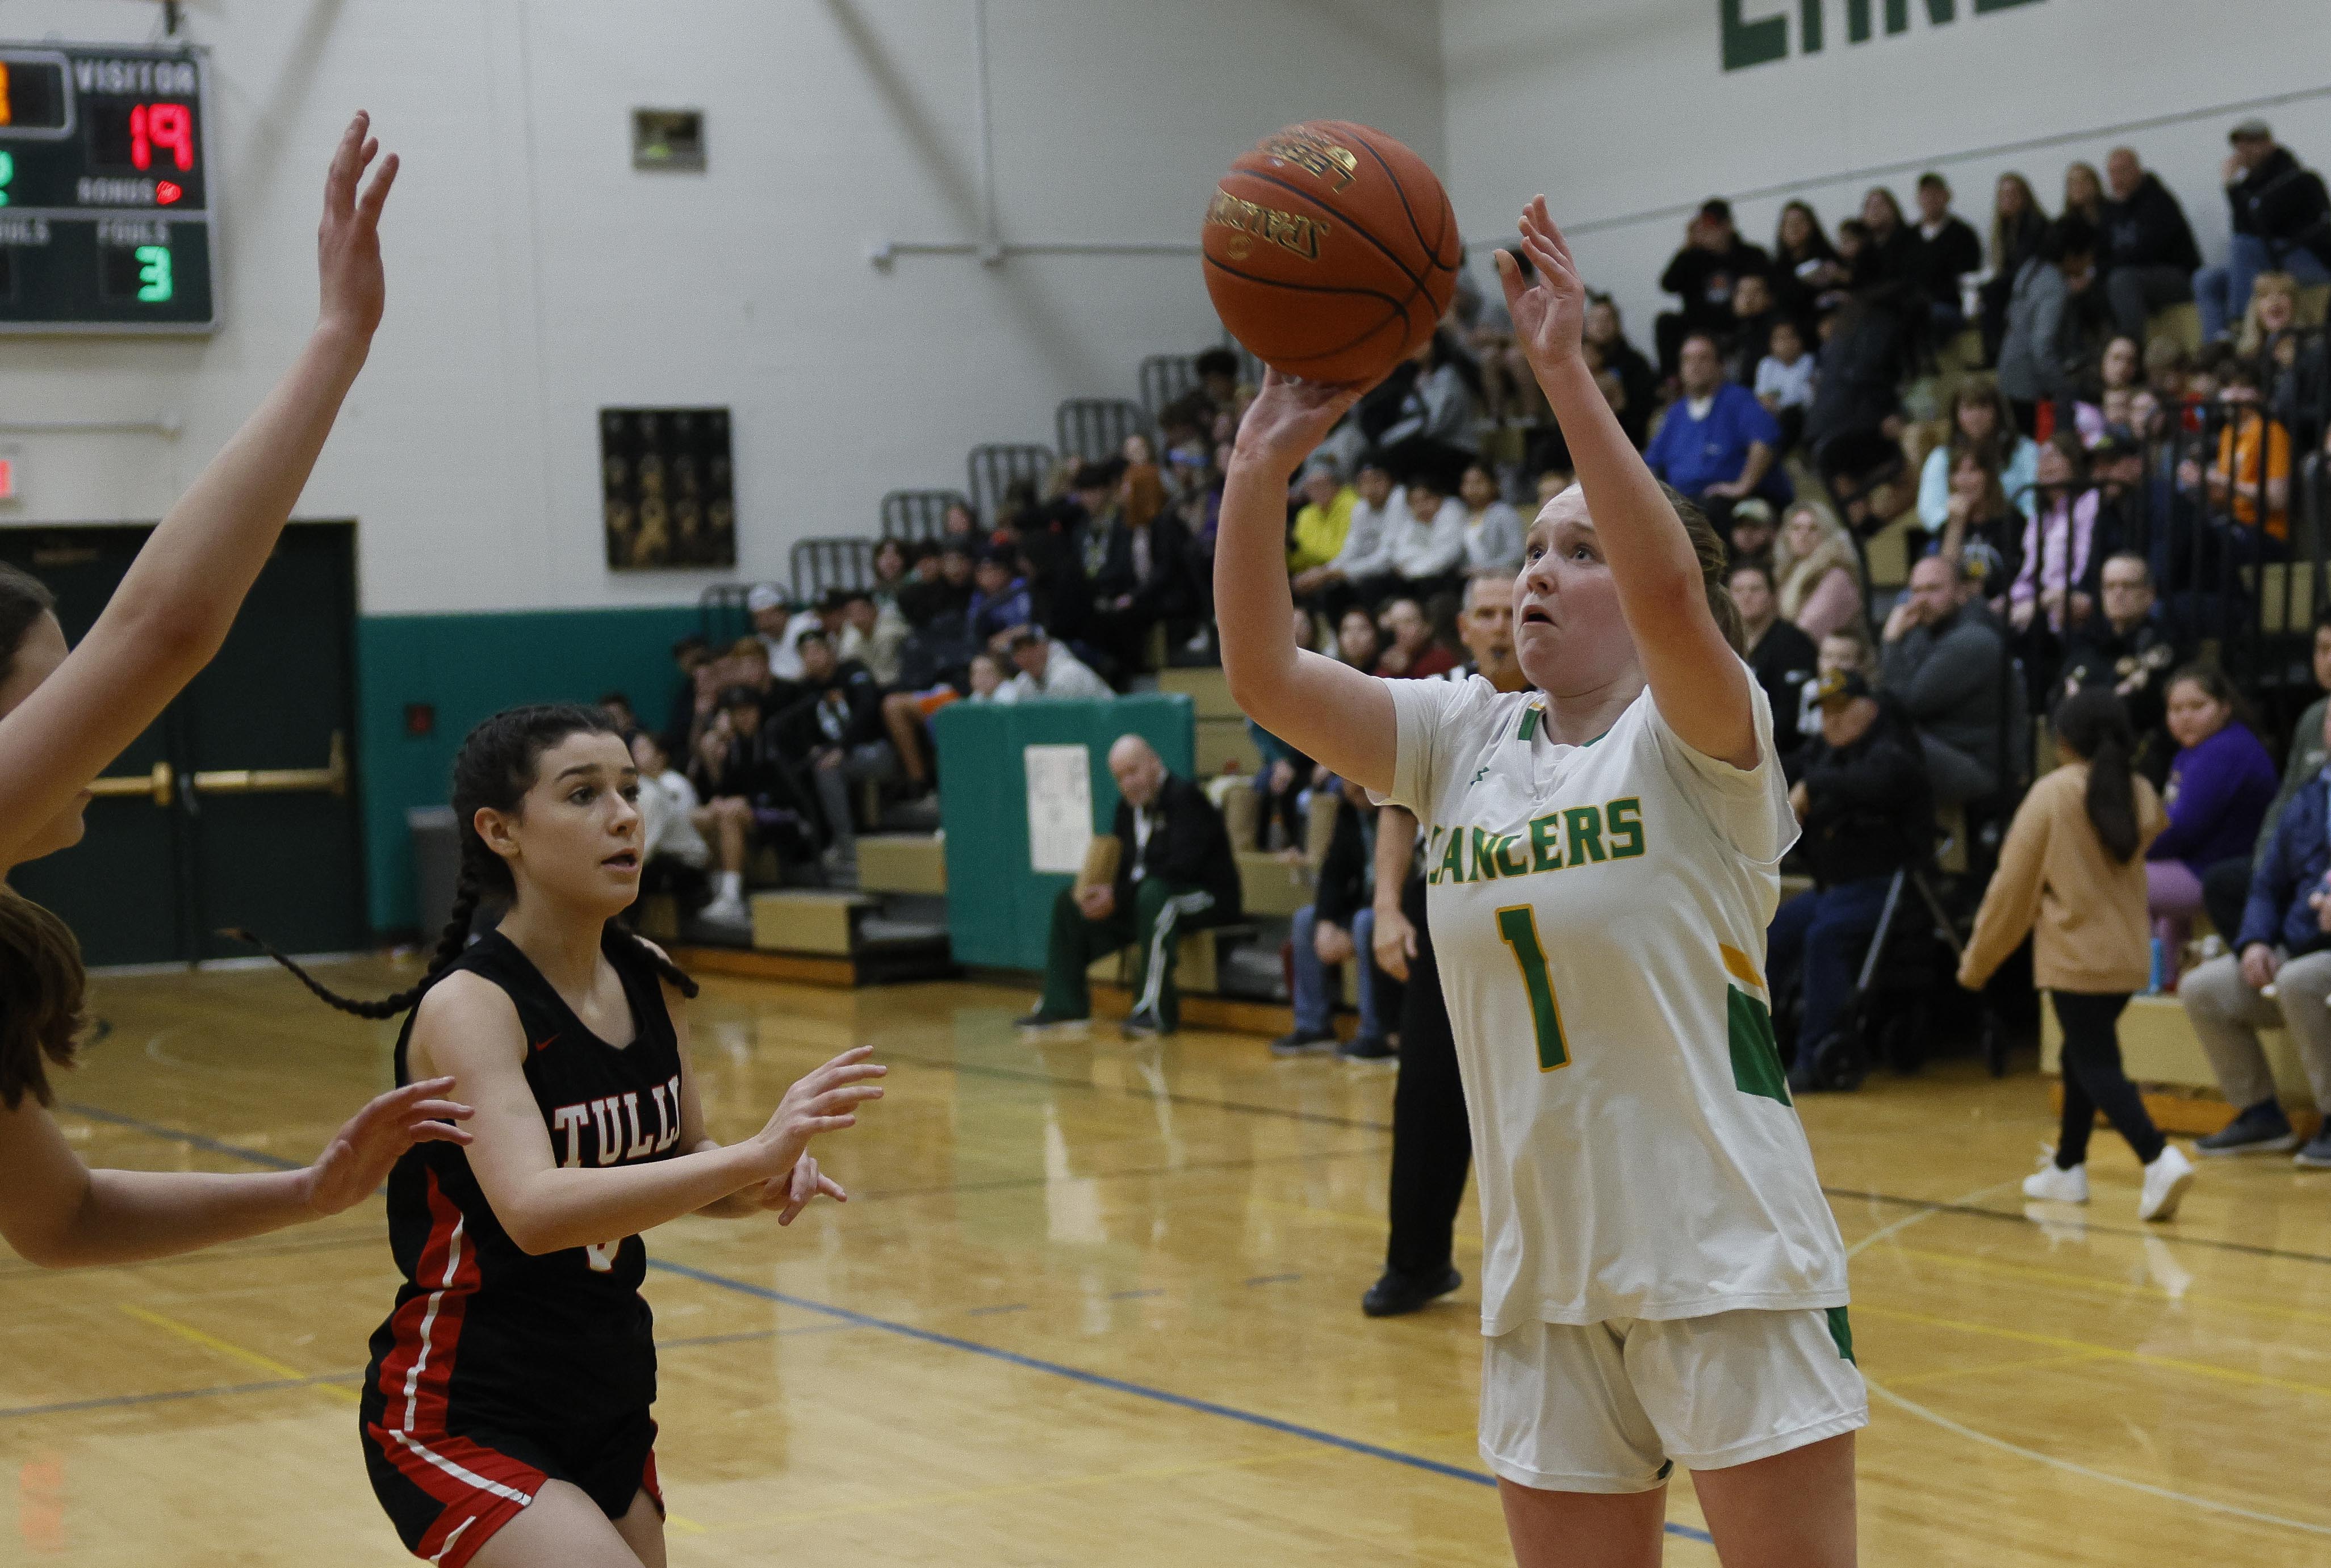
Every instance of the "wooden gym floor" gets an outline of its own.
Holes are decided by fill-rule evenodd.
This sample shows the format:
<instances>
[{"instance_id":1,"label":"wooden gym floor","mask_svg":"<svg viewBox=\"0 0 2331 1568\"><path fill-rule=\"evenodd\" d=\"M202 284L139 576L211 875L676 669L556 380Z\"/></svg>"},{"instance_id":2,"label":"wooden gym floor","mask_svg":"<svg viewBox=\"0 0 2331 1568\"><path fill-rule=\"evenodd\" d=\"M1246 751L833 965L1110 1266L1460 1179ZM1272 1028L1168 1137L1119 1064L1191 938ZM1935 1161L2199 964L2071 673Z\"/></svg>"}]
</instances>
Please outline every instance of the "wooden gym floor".
<instances>
[{"instance_id":1,"label":"wooden gym floor","mask_svg":"<svg viewBox=\"0 0 2331 1568\"><path fill-rule=\"evenodd\" d=\"M1497 1506L1474 1449L1478 1296L1394 1323L1364 1320L1356 1304L1380 1261L1391 1071L1325 1060L1273 1063L1256 1038L1199 1034L1135 1050L1107 1029L1023 1041L1009 1025L1028 994L962 984L840 993L713 979L695 1011L695 1059L718 1136L748 1132L797 1073L856 1041L893 1064L890 1099L819 1152L855 1195L796 1224L682 1221L649 1238L662 1370L661 1459L674 1564L1493 1563L1508 1560ZM2331 1565L2331 1508L2318 1465L2331 1401L2331 1182L2271 1159L2208 1165L2174 1228L2137 1225L2133 1159L2110 1134L2097 1138L2094 1204L2033 1222L2014 1187L2050 1126L2041 1079L1990 1081L1956 1065L1804 1107L1824 1180L1855 1257L1853 1321L1876 1417L1860 1447L1864 1562L2005 1566L2190 1561ZM385 1564L405 1560L367 1490L354 1434L354 1385L394 1283L376 1203L300 1230L161 1265L52 1275L0 1260L0 1462L17 1496L0 1519L0 1562L55 1564ZM105 979L97 1001L112 1031L65 1085L59 1117L92 1163L230 1170L308 1159L331 1126L385 1081L393 1029L332 1015L271 971ZM1670 1562L1713 1564L1688 1481L1671 1490ZM370 960L329 971L342 986L386 990L411 972ZM1470 1276L1479 1255L1469 1204L1459 1254Z\"/></svg>"}]
</instances>

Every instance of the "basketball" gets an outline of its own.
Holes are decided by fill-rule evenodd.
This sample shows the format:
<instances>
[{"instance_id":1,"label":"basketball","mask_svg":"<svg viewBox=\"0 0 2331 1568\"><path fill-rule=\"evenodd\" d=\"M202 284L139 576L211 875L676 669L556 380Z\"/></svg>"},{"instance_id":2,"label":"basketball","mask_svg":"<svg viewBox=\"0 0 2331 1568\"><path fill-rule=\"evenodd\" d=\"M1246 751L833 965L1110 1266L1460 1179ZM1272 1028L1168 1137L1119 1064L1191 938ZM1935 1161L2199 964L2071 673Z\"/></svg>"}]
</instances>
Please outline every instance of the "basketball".
<instances>
[{"instance_id":1,"label":"basketball","mask_svg":"<svg viewBox=\"0 0 2331 1568\"><path fill-rule=\"evenodd\" d=\"M1344 121L1307 121L1277 131L1235 160L1209 203L1203 234L1204 268L1212 301L1225 328L1251 351L1282 374L1328 383L1374 381L1427 339L1451 304L1462 254L1456 219L1441 182L1425 162L1396 139L1364 126Z\"/></svg>"}]
</instances>

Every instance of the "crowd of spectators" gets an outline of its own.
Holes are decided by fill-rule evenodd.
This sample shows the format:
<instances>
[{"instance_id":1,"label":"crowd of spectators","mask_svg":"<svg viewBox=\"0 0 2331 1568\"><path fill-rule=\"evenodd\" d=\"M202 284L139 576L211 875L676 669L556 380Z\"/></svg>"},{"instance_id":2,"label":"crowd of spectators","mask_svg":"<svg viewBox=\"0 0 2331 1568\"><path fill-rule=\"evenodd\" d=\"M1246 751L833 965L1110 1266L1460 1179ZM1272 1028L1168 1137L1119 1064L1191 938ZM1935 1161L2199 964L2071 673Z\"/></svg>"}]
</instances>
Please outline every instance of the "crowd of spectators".
<instances>
[{"instance_id":1,"label":"crowd of spectators","mask_svg":"<svg viewBox=\"0 0 2331 1568\"><path fill-rule=\"evenodd\" d=\"M2300 466L2324 444L2331 378L2318 322L2331 271L2331 208L2322 181L2255 119L2233 127L2223 180L2234 238L2222 261L2203 257L2179 197L2127 147L2066 169L2056 212L2020 173L1995 181L1987 228L1961 214L1941 174L1918 178L1910 210L1881 185L1832 231L1809 202L1785 204L1768 248L1745 238L1724 199L1699 207L1660 284L1675 300L1639 349L1608 295L1590 295L1585 350L1598 385L1656 473L1716 520L1734 552L1730 580L1807 830L1799 866L1816 889L1774 927L1774 980L1801 992L1812 1031L1832 1027L1884 885L1955 838L1976 897L2056 708L2076 694L2108 692L2133 736L2128 766L2159 794L2166 824L2141 855L2163 984L2175 985L2194 924L2206 917L2232 951L2196 946L2196 981L2231 1019L2258 1012L2269 958L2307 928L2331 955L2318 769L2325 717L2310 709L2278 788L2264 717L2248 713L2222 666L2225 650L2259 632L2254 572L2299 550ZM677 857L706 869L717 908L733 907L736 867L758 845L845 872L855 823L873 794L925 794L937 769L927 719L945 703L1046 700L1125 690L1162 664L1209 659L1213 537L1229 448L1252 389L1226 349L1196 356L1194 385L1108 461L1077 461L1010 493L992 521L956 508L936 544L881 543L869 588L794 607L768 590L752 602L756 641L677 650L686 679L665 733L647 743ZM1388 678L1434 678L1460 669L1459 610L1469 582L1511 578L1535 508L1570 482L1568 455L1495 301L1465 280L1451 316L1323 442L1289 499L1287 557L1304 645ZM1252 848L1293 849L1313 798L1336 807L1335 846L1298 945L1299 1035L1318 1031L1332 964L1360 964L1365 1034L1388 1028L1366 925L1371 817L1338 782L1260 732ZM1891 594L1872 584L1868 555L1879 536L1899 537L1908 585ZM2218 1030L2230 1095L2250 1091L2232 1023ZM2198 311L2198 349L2164 311ZM2317 1080L2331 1107L2331 1027ZM2331 689L2331 631L2316 668Z\"/></svg>"}]
</instances>

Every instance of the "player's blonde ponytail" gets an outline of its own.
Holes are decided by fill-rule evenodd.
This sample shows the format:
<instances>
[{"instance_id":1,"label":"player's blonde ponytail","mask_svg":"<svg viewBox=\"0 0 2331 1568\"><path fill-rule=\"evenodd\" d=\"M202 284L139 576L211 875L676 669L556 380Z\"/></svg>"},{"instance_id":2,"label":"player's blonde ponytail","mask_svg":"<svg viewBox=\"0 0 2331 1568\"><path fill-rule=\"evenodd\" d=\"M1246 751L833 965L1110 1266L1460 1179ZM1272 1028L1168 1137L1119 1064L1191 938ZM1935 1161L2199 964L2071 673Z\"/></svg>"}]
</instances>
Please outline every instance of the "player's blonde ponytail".
<instances>
[{"instance_id":1,"label":"player's blonde ponytail","mask_svg":"<svg viewBox=\"0 0 2331 1568\"><path fill-rule=\"evenodd\" d=\"M1735 652L1746 656L1747 646L1744 622L1727 585L1729 554L1726 542L1695 503L1662 481L1661 489L1691 540L1701 572L1708 606L1727 641Z\"/></svg>"}]
</instances>

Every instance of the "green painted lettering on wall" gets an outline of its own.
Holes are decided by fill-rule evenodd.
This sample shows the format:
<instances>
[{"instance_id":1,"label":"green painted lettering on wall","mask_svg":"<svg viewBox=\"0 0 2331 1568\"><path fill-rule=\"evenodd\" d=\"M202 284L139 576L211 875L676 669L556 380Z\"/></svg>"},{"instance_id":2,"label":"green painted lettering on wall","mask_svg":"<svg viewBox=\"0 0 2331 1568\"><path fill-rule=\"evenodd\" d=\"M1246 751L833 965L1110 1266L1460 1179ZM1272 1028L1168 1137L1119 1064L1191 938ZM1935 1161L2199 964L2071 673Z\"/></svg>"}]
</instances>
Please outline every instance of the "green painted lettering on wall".
<instances>
[{"instance_id":1,"label":"green painted lettering on wall","mask_svg":"<svg viewBox=\"0 0 2331 1568\"><path fill-rule=\"evenodd\" d=\"M1753 17L1746 14L1748 0L1719 0L1718 14L1722 70L1727 72L1785 59L1789 52L1787 11ZM1826 25L1832 0L1800 0L1797 8L1797 52L1808 55L1822 52L1826 41ZM1875 0L1842 0L1847 43L1856 44L1868 43L1876 35L1879 24ZM1889 38L1909 33L1911 26L1911 0L1883 0L1883 32ZM1946 25L1958 20L1959 0L1922 0L1929 26ZM2035 0L1972 0L1972 13L1978 17L2039 3Z\"/></svg>"},{"instance_id":2,"label":"green painted lettering on wall","mask_svg":"<svg viewBox=\"0 0 2331 1568\"><path fill-rule=\"evenodd\" d=\"M1787 55L1787 28L1785 15L1775 14L1750 21L1744 17L1744 0L1720 0L1720 19L1722 33L1722 69L1727 72L1783 59Z\"/></svg>"}]
</instances>

